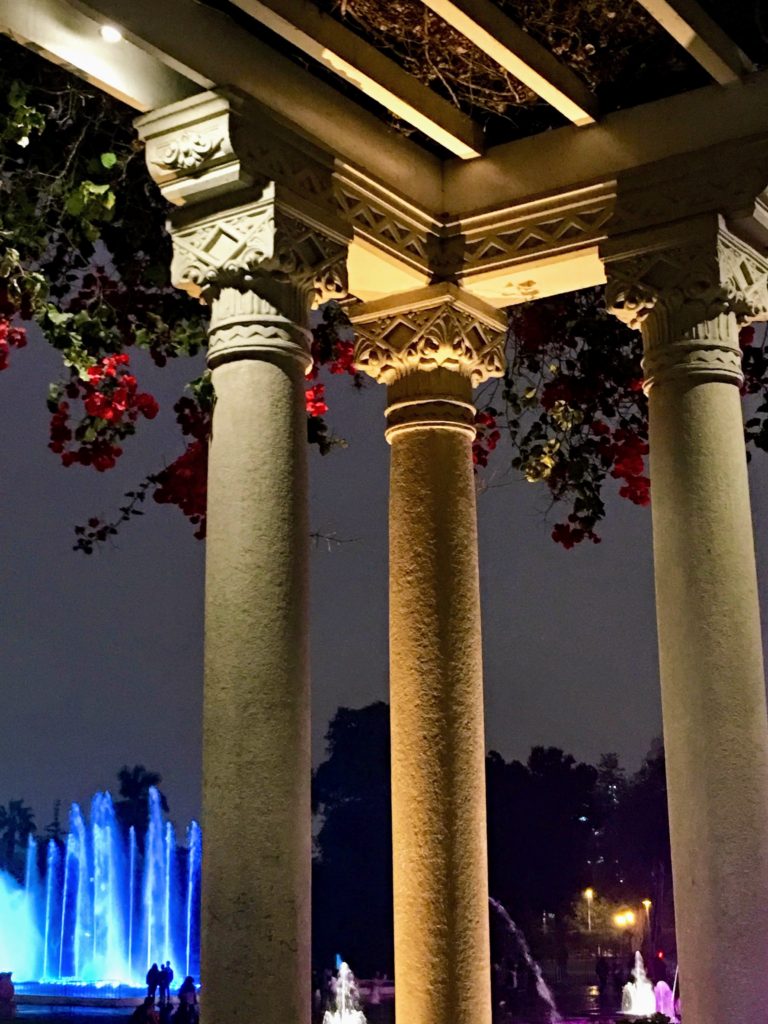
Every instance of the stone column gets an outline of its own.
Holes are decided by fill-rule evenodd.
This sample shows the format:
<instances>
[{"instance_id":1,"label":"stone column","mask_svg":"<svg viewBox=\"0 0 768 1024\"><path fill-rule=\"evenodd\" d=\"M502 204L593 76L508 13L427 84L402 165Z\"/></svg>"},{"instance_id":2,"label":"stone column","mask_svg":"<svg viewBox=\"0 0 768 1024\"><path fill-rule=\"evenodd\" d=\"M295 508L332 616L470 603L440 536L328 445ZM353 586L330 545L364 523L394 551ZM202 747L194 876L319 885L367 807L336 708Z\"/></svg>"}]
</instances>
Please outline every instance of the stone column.
<instances>
[{"instance_id":1,"label":"stone column","mask_svg":"<svg viewBox=\"0 0 768 1024\"><path fill-rule=\"evenodd\" d=\"M391 705L396 1004L397 1019L411 1024L487 1024L491 1021L482 663L476 515L472 447L475 434L472 384L503 372L503 316L448 284L353 309L359 333L356 363L376 379L388 385L387 438L392 447L390 488L390 697Z\"/></svg>"},{"instance_id":2,"label":"stone column","mask_svg":"<svg viewBox=\"0 0 768 1024\"><path fill-rule=\"evenodd\" d=\"M303 378L310 363L309 305L320 292L343 292L344 232L334 226L328 210L307 200L312 173L323 174L304 153L271 152L262 124L257 138L273 164L300 168L309 183L301 196L278 180L267 180L232 151L233 127L247 138L244 124L232 125L233 112L226 97L207 94L141 120L151 164L169 195L187 204L172 217L174 283L200 296L211 308L208 360L216 396L209 461L203 745L203 857L201 963L204 1015L209 1024L309 1024L311 1003L310 894L311 842L310 778L311 774L308 615L307 433Z\"/></svg>"},{"instance_id":3,"label":"stone column","mask_svg":"<svg viewBox=\"0 0 768 1024\"><path fill-rule=\"evenodd\" d=\"M650 457L658 629L679 964L685 1017L699 1024L728 1024L762 1019L768 1005L768 926L763 895L768 889L768 724L753 540L739 388L742 380L738 325L767 311L766 262L711 215L668 230L633 239L634 253L607 263L609 308L643 333L645 386L649 399Z\"/></svg>"}]
</instances>

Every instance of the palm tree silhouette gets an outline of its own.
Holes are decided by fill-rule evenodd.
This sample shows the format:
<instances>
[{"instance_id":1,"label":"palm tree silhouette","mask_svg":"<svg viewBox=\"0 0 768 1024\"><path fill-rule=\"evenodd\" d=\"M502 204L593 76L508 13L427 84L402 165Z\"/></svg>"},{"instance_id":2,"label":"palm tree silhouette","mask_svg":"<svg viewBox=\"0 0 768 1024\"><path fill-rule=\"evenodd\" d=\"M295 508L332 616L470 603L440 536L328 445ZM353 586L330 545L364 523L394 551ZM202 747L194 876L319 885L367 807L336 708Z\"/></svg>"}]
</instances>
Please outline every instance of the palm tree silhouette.
<instances>
[{"instance_id":1,"label":"palm tree silhouette","mask_svg":"<svg viewBox=\"0 0 768 1024\"><path fill-rule=\"evenodd\" d=\"M23 799L9 801L7 807L0 805L0 835L2 839L1 846L3 867L8 871L16 874L16 851L18 846L25 844L29 836L36 831L33 810L24 803Z\"/></svg>"},{"instance_id":2,"label":"palm tree silhouette","mask_svg":"<svg viewBox=\"0 0 768 1024\"><path fill-rule=\"evenodd\" d=\"M168 802L159 787L163 777L157 772L146 769L144 765L137 764L132 767L125 765L117 772L120 799L115 802L115 811L118 819L126 832L133 826L140 843L147 829L149 809L149 790L153 787L157 788L160 796L161 806L164 812L168 812Z\"/></svg>"}]
</instances>

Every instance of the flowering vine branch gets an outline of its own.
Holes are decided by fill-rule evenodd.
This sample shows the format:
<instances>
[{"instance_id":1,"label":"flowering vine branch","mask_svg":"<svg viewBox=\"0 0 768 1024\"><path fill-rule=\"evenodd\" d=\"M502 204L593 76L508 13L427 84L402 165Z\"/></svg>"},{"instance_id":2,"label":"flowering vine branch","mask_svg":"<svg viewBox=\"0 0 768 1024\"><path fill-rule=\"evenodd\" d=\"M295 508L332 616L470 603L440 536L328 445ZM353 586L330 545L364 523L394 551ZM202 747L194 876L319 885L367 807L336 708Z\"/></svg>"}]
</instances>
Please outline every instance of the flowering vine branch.
<instances>
[{"instance_id":1,"label":"flowering vine branch","mask_svg":"<svg viewBox=\"0 0 768 1024\"><path fill-rule=\"evenodd\" d=\"M159 413L156 399L142 386L132 366L131 348L145 349L157 366L199 353L206 345L205 311L169 282L171 243L165 228L166 205L147 176L128 108L0 36L0 371L6 371L27 342L27 322L35 319L48 343L61 354L62 373L49 387L50 450L64 464L106 472L116 464L136 430ZM511 466L528 481L546 488L551 502L565 513L552 529L552 538L568 549L585 540L598 542L606 487L615 487L620 496L642 507L650 502L646 403L640 380L641 339L605 311L599 288L512 308L507 341L508 368L502 380L488 382L479 397L473 457L477 473L491 472L503 452L510 452ZM76 529L75 548L88 554L144 510L146 499L178 507L191 523L196 537L205 537L207 456L215 398L209 374L193 381L174 407L184 449L171 464L156 468L131 490L111 521L93 517ZM313 330L312 365L305 389L308 440L324 454L343 442L332 435L327 423L326 375L346 376L357 389L364 383L354 364L352 331L341 306L327 304ZM765 331L742 330L747 405L746 440L748 449L768 450L768 364Z\"/></svg>"}]
</instances>

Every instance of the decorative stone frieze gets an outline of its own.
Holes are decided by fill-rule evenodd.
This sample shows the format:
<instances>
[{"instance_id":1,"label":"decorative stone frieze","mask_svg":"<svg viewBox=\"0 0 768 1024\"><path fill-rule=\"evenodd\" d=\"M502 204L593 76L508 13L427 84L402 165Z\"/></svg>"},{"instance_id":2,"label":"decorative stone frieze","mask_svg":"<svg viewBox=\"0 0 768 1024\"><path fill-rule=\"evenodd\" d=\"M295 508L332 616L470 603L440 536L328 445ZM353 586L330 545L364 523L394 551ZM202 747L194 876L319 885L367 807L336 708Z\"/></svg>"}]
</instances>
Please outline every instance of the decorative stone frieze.
<instances>
[{"instance_id":1,"label":"decorative stone frieze","mask_svg":"<svg viewBox=\"0 0 768 1024\"><path fill-rule=\"evenodd\" d=\"M382 251L407 265L425 273L430 273L430 247L438 239L441 228L440 220L398 198L392 191L377 186L366 176L352 168L341 165L334 170L334 190L339 209L347 222L354 227L355 234Z\"/></svg>"},{"instance_id":2,"label":"decorative stone frieze","mask_svg":"<svg viewBox=\"0 0 768 1024\"><path fill-rule=\"evenodd\" d=\"M768 316L768 260L727 228L722 216L705 216L651 232L636 233L610 242L603 247L607 279L606 300L609 310L629 326L643 331L645 353L643 363L646 391L664 380L685 376L742 383L741 356L738 341L738 325Z\"/></svg>"},{"instance_id":3,"label":"decorative stone frieze","mask_svg":"<svg viewBox=\"0 0 768 1024\"><path fill-rule=\"evenodd\" d=\"M491 377L503 375L506 319L501 313L450 284L439 284L388 300L351 307L350 314L357 331L356 364L377 381L389 385L415 371L429 372L441 368L460 374L476 385Z\"/></svg>"}]
</instances>

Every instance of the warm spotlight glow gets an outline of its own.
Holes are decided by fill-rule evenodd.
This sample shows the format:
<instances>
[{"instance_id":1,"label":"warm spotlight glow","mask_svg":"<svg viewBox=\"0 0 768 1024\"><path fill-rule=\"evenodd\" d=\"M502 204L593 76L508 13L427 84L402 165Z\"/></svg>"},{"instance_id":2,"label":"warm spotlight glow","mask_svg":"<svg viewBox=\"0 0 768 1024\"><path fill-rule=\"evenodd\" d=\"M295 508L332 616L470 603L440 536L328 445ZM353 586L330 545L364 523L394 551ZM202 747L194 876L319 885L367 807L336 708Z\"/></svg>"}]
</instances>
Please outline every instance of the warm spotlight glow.
<instances>
[{"instance_id":1,"label":"warm spotlight glow","mask_svg":"<svg viewBox=\"0 0 768 1024\"><path fill-rule=\"evenodd\" d=\"M642 905L645 909L647 914L648 911L649 913L650 908L652 905L652 901L649 899L645 899L642 901Z\"/></svg>"},{"instance_id":2,"label":"warm spotlight glow","mask_svg":"<svg viewBox=\"0 0 768 1024\"><path fill-rule=\"evenodd\" d=\"M584 896L587 901L592 901L595 895L595 891L591 888L587 888L584 892Z\"/></svg>"},{"instance_id":3,"label":"warm spotlight glow","mask_svg":"<svg viewBox=\"0 0 768 1024\"><path fill-rule=\"evenodd\" d=\"M635 914L630 909L613 915L613 924L620 928L630 927L634 925L636 920Z\"/></svg>"},{"instance_id":4,"label":"warm spotlight glow","mask_svg":"<svg viewBox=\"0 0 768 1024\"><path fill-rule=\"evenodd\" d=\"M103 40L109 43L117 43L121 41L123 37L119 29L111 25L103 25L100 29L100 34Z\"/></svg>"}]
</instances>

